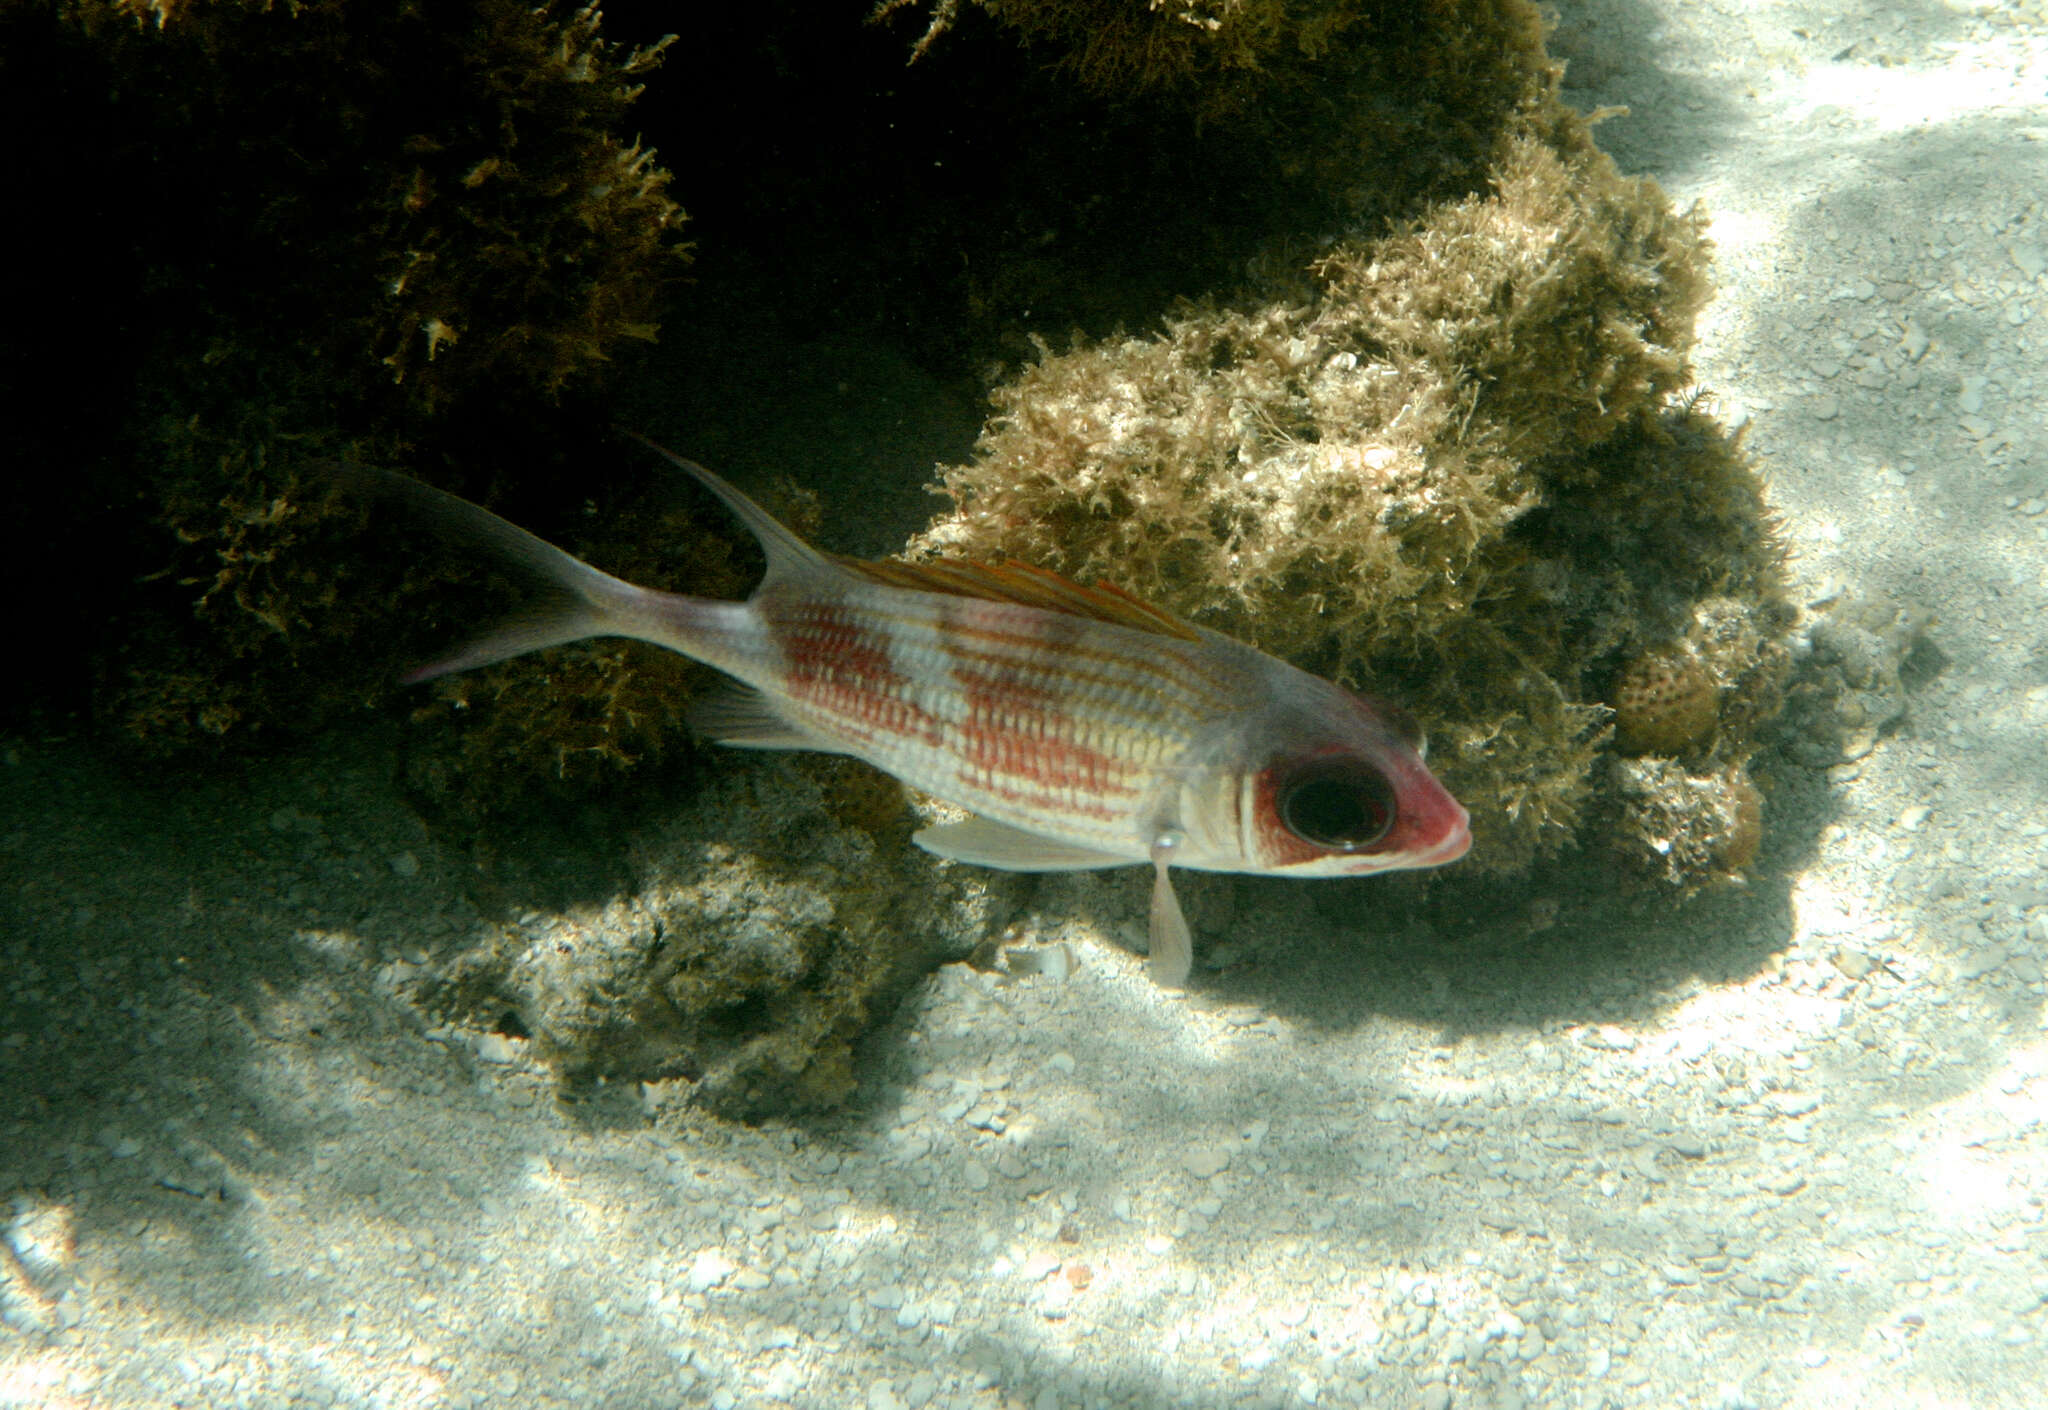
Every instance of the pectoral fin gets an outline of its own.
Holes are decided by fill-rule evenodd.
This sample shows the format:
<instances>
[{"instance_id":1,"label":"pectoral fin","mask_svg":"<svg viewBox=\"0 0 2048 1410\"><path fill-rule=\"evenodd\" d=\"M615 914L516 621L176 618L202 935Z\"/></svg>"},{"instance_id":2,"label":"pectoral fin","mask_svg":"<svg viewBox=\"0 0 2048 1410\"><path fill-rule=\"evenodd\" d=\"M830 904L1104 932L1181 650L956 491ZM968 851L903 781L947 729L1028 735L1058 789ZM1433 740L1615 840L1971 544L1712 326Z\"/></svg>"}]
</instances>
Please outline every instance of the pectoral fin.
<instances>
[{"instance_id":1,"label":"pectoral fin","mask_svg":"<svg viewBox=\"0 0 2048 1410\"><path fill-rule=\"evenodd\" d=\"M1130 865L1136 859L1079 847L978 817L966 821L921 829L912 838L917 845L940 857L1008 871L1037 872L1088 870Z\"/></svg>"},{"instance_id":2,"label":"pectoral fin","mask_svg":"<svg viewBox=\"0 0 2048 1410\"><path fill-rule=\"evenodd\" d=\"M1170 880L1169 860L1180 839L1171 833L1157 841L1151 851L1156 876L1151 898L1149 921L1149 969L1153 980L1163 988L1183 988L1191 970L1192 956L1191 933Z\"/></svg>"}]
</instances>

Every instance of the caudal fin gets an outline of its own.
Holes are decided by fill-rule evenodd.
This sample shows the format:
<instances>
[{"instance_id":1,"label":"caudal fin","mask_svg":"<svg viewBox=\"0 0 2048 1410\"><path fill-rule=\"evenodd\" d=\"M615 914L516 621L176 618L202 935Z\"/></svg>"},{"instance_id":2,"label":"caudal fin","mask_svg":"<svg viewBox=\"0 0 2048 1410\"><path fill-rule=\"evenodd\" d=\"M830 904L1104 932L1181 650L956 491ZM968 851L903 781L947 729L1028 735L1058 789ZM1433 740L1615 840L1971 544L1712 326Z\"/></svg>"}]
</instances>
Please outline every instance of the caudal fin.
<instances>
[{"instance_id":1,"label":"caudal fin","mask_svg":"<svg viewBox=\"0 0 2048 1410\"><path fill-rule=\"evenodd\" d=\"M620 634L600 615L579 610L575 604L565 603L560 611L537 610L506 619L485 634L471 640L453 653L409 670L398 677L401 685L412 685L491 664L542 649L597 636Z\"/></svg>"},{"instance_id":2,"label":"caudal fin","mask_svg":"<svg viewBox=\"0 0 2048 1410\"><path fill-rule=\"evenodd\" d=\"M479 506L407 476L354 464L331 464L322 468L334 481L367 497L401 504L409 516L453 540L486 550L496 565L517 581L527 599L510 615L448 655L407 672L400 680L408 685L501 661L518 655L595 636L645 636L650 603L657 600L680 601L612 577Z\"/></svg>"}]
</instances>

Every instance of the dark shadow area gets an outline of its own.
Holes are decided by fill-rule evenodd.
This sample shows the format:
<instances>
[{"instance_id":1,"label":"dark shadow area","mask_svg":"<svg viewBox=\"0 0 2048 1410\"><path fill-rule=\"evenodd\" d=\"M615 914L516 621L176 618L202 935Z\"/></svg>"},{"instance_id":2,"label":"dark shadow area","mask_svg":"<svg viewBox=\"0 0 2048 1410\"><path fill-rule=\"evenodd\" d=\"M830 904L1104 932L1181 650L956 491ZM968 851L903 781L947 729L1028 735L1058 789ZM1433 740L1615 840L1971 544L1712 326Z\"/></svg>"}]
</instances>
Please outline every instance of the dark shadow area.
<instances>
[{"instance_id":1,"label":"dark shadow area","mask_svg":"<svg viewBox=\"0 0 2048 1410\"><path fill-rule=\"evenodd\" d=\"M316 779L307 759L270 759L233 777L122 773L62 740L12 746L0 783L6 817L5 966L11 978L0 1003L0 1187L68 1204L79 1243L96 1245L140 1277L150 1277L153 1246L172 1256L160 1295L198 1322L251 1315L273 1292L244 1226L264 1187L300 1176L342 1117L327 1098L267 1082L257 1052L277 1044L308 1054L362 1052L418 1073L443 1066L402 1015L366 994L362 975L336 980L292 934L308 895L327 888L364 819L330 805L362 786L329 756ZM404 919L389 915L353 917L397 946Z\"/></svg>"},{"instance_id":2,"label":"dark shadow area","mask_svg":"<svg viewBox=\"0 0 2048 1410\"><path fill-rule=\"evenodd\" d=\"M606 1239L688 1269L675 1229L719 1197L744 1210L767 1185L743 1164L745 1185L716 1174L731 1157L831 1143L859 1117L844 1115L744 1136L740 1152L714 1131L663 1146L609 1144L650 1123L631 1087L565 1095L478 1058L466 1037L438 1029L392 986L393 976L471 942L475 918L457 894L461 881L389 788L390 734L374 729L347 744L271 755L258 770L206 780L110 769L75 744L54 740L14 744L0 774L8 884L0 897L0 955L11 981L0 993L0 1193L14 1265L38 1219L58 1221L63 1262L8 1273L6 1312L30 1339L59 1334L59 1296L88 1267L90 1299L116 1299L165 1337L233 1335L237 1324L264 1329L267 1384L303 1395L361 1393L367 1368L381 1363L382 1308L466 1298L473 1279L506 1277L509 1241L572 1234L581 1195L599 1196ZM415 1342L478 1394L502 1393L482 1366L538 1366L537 1343L608 1387L605 1405L669 1404L647 1388L675 1384L669 1335L638 1314L609 1340L588 1321L593 1302L636 1295L570 1263L525 1269L455 1334L420 1320ZM995 1319L931 1362L937 1370L984 1367L996 1384L1032 1394L1046 1385L1166 1406L1177 1394L1144 1371L1063 1374L1059 1356ZM151 1399L194 1393L175 1365L110 1365L101 1389ZM1405 1212L1374 1206L1347 1213L1339 1231L1373 1247L1402 1245L1424 1233ZM715 1308L716 1317L787 1319L812 1290L774 1285ZM336 1346L332 1328L359 1316L354 1345ZM823 1407L844 1402L801 1389L787 1403ZM718 1243L718 1227L696 1223L690 1238ZM25 1305L23 1290L48 1290L49 1307ZM498 1022L500 1035L521 1039L516 1017Z\"/></svg>"},{"instance_id":3,"label":"dark shadow area","mask_svg":"<svg viewBox=\"0 0 2048 1410\"><path fill-rule=\"evenodd\" d=\"M1738 128L1743 98L1705 75L1676 70L1661 59L1658 38L1671 21L1657 6L1633 0L1564 0L1552 7L1558 18L1546 41L1549 53L1565 65L1561 97L1582 113L1605 107L1626 109L1605 119L1598 130L1600 145L1625 172L1676 175L1723 145L1717 138Z\"/></svg>"},{"instance_id":4,"label":"dark shadow area","mask_svg":"<svg viewBox=\"0 0 2048 1410\"><path fill-rule=\"evenodd\" d=\"M104 1299L126 1299L144 1324L174 1335L218 1335L237 1322L269 1327L276 1374L303 1389L361 1385L363 1371L292 1364L300 1343L325 1344L367 1298L407 1302L452 1291L497 1259L480 1255L535 1173L520 1124L576 1122L542 1082L511 1079L421 1009L409 981L489 934L462 894L465 864L435 846L392 786L393 731L374 725L211 773L114 767L67 739L9 741L0 774L0 968L0 1215L15 1267L0 1266L0 1313L30 1338L61 1334ZM479 1359L531 1337L531 1289L464 1332L463 1355ZM168 1364L108 1367L127 1393L167 1402L176 1370ZM607 1091L581 1098L617 1126ZM56 1250L47 1267L23 1261L19 1248ZM366 1267L342 1259L343 1250L383 1249ZM499 1033L521 1038L516 1014L500 1020ZM422 1102L431 1131L405 1115Z\"/></svg>"},{"instance_id":5,"label":"dark shadow area","mask_svg":"<svg viewBox=\"0 0 2048 1410\"><path fill-rule=\"evenodd\" d=\"M1032 358L1031 329L1053 339L1148 327L1177 300L1242 287L1250 258L1285 232L1317 231L1344 217L1351 194L1318 186L1313 163L1284 156L1285 141L1330 130L1328 96L1283 86L1255 113L1203 124L1184 95L1149 95L1136 87L1109 100L1086 93L1052 52L1031 49L975 6L962 6L940 42L910 61L929 14L910 5L875 23L868 0L693 11L684 25L670 6L637 3L606 8L607 31L630 43L678 32L661 72L635 108L635 121L675 174L674 191L691 214L692 281L673 304L671 346L736 332L796 347L834 336L896 348L945 386L973 391L988 366ZM1331 53L1325 77L1342 79L1347 57Z\"/></svg>"},{"instance_id":6,"label":"dark shadow area","mask_svg":"<svg viewBox=\"0 0 2048 1410\"><path fill-rule=\"evenodd\" d=\"M1409 906L1386 903L1355 882L1342 899L1317 897L1317 912L1332 924L1323 944L1291 946L1215 976L1216 996L1223 1002L1257 1004L1283 1018L1329 1032L1347 1032L1377 1014L1435 1029L1443 1045L1474 1034L1553 1031L1561 1025L1646 1023L1687 986L1750 978L1791 939L1788 888L1800 854L1810 855L1819 826L1802 817L1793 838L1781 827L1747 884L1688 899L1634 881L1606 859L1575 854L1539 864L1528 878L1436 882L1428 899ZM1280 883L1254 881L1255 896ZM1258 902L1241 898L1240 905L1255 912Z\"/></svg>"}]
</instances>

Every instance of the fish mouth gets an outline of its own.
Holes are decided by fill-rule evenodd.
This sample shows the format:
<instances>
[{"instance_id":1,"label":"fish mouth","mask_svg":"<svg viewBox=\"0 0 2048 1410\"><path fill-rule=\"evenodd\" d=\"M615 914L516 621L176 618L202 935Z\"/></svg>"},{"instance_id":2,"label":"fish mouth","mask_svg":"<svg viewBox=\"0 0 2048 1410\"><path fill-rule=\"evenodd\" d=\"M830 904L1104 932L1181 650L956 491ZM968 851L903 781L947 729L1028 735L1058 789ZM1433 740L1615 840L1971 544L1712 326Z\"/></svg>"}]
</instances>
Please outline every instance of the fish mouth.
<instances>
[{"instance_id":1,"label":"fish mouth","mask_svg":"<svg viewBox=\"0 0 2048 1410\"><path fill-rule=\"evenodd\" d=\"M1437 841L1426 846L1391 854L1359 854L1347 859L1354 864L1334 874L1361 875L1400 870L1416 870L1437 867L1456 861L1466 855L1472 843L1469 826L1460 808L1460 813Z\"/></svg>"},{"instance_id":2,"label":"fish mouth","mask_svg":"<svg viewBox=\"0 0 2048 1410\"><path fill-rule=\"evenodd\" d=\"M1471 842L1469 827L1461 824L1440 842L1420 855L1418 864L1425 867L1443 865L1460 859L1468 852Z\"/></svg>"},{"instance_id":3,"label":"fish mouth","mask_svg":"<svg viewBox=\"0 0 2048 1410\"><path fill-rule=\"evenodd\" d=\"M1431 867L1447 864L1463 857L1469 850L1471 843L1469 816L1463 807L1453 802L1451 806L1455 811L1441 839L1431 846L1414 855L1411 865L1418 867Z\"/></svg>"}]
</instances>

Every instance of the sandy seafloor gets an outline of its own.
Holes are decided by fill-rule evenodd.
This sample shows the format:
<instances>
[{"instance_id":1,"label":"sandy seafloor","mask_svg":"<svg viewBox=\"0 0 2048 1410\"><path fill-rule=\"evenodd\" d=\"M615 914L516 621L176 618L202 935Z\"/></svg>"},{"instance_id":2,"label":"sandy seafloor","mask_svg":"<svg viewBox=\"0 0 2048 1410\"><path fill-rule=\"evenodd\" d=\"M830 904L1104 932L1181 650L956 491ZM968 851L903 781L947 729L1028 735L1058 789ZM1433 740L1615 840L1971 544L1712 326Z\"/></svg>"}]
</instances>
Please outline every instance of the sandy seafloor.
<instances>
[{"instance_id":1,"label":"sandy seafloor","mask_svg":"<svg viewBox=\"0 0 2048 1410\"><path fill-rule=\"evenodd\" d=\"M1626 104L1600 135L1623 164L1712 209L1722 291L1704 321L1700 377L1750 429L1810 600L1845 586L1934 610L1943 669L1914 691L1905 723L1859 761L1776 771L1770 843L1750 887L1687 906L1637 906L1544 883L1443 934L1384 934L1370 914L1327 915L1310 886L1244 888L1186 998L1159 993L1111 933L1135 918L1143 878L1078 892L1035 926L1044 974L942 970L869 1045L860 1099L832 1120L748 1129L645 1105L637 1092L567 1104L517 1041L433 1026L393 986L470 923L456 874L394 792L388 746L374 733L338 738L243 781L142 786L65 739L6 740L0 794L0 1406L1393 1406L2034 1407L2048 1402L2048 988L2048 440L2039 411L2048 334L2048 29L2040 3L1642 4L1570 4L1556 39L1578 105Z\"/></svg>"}]
</instances>

